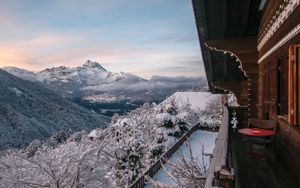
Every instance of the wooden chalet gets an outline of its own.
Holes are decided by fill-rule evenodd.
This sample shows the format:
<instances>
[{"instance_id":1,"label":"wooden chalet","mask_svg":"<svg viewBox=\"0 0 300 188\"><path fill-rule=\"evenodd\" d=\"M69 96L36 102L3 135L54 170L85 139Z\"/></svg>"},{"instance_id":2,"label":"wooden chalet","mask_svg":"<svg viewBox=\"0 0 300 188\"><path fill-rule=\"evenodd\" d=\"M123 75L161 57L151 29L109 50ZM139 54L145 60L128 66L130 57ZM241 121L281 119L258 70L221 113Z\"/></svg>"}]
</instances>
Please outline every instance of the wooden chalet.
<instances>
[{"instance_id":1,"label":"wooden chalet","mask_svg":"<svg viewBox=\"0 0 300 188\"><path fill-rule=\"evenodd\" d=\"M223 157L222 161L213 159L206 187L218 186L233 187L300 187L300 54L300 0L192 0L201 49L209 87L212 93L234 93L241 107L228 107L228 117L224 125L229 128L228 135L217 140L217 144L221 140L227 140L218 145L214 152L214 157ZM238 128L247 126L247 120L251 117L276 120L277 124L275 139L274 160L264 159L258 159L245 155L238 133L232 131L230 123L232 112L236 112L239 123ZM227 176L220 173L221 169L227 169ZM222 132L227 130L221 127Z\"/></svg>"}]
</instances>

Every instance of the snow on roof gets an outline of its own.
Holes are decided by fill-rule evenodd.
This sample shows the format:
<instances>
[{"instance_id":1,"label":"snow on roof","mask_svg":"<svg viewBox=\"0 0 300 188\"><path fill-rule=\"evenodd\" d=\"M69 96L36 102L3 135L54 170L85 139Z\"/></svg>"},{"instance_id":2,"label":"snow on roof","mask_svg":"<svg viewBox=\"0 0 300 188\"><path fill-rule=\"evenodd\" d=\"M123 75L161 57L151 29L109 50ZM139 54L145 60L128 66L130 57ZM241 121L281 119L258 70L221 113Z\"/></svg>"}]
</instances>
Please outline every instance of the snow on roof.
<instances>
[{"instance_id":1,"label":"snow on roof","mask_svg":"<svg viewBox=\"0 0 300 188\"><path fill-rule=\"evenodd\" d=\"M204 109L206 105L206 103L212 100L217 100L215 99L221 98L221 94L213 94L209 92L176 92L169 98L164 101L169 101L172 96L175 97L176 101L182 101L184 102L189 101L189 102L191 105L191 109L194 110L200 109Z\"/></svg>"}]
</instances>

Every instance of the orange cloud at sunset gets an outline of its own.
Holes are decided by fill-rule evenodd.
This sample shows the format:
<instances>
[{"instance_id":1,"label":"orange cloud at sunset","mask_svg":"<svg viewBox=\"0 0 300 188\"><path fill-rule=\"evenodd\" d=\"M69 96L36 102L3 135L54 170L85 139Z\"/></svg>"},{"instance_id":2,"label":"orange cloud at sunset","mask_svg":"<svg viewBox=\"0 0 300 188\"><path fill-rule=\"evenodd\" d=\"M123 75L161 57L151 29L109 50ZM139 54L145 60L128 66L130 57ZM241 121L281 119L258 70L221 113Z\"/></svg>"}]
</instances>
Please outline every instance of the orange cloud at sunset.
<instances>
[{"instance_id":1,"label":"orange cloud at sunset","mask_svg":"<svg viewBox=\"0 0 300 188\"><path fill-rule=\"evenodd\" d=\"M11 66L16 66L20 67L29 68L23 63L27 61L25 60L28 59L27 55L23 52L16 50L8 48L0 47L0 67Z\"/></svg>"},{"instance_id":2,"label":"orange cloud at sunset","mask_svg":"<svg viewBox=\"0 0 300 188\"><path fill-rule=\"evenodd\" d=\"M9 43L5 43L5 42L0 45L0 67L13 66L27 69L32 70L38 70L44 68L43 63L46 59L44 54L47 54L47 56L53 55L47 51L51 48L52 50L56 48L58 49L64 46L69 44L73 41L77 41L72 38L68 36L43 35L42 35L40 36L32 37L32 38ZM56 54L58 52L54 52L52 53ZM40 63L37 62L37 58L38 60Z\"/></svg>"}]
</instances>

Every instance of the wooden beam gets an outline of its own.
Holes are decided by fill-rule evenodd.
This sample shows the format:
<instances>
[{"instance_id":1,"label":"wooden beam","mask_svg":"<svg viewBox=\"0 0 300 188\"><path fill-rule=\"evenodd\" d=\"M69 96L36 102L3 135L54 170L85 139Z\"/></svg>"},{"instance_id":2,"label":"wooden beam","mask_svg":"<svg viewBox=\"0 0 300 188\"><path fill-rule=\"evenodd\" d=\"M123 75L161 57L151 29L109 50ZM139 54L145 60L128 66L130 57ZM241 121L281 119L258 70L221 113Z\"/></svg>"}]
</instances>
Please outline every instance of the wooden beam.
<instances>
[{"instance_id":1,"label":"wooden beam","mask_svg":"<svg viewBox=\"0 0 300 188\"><path fill-rule=\"evenodd\" d=\"M250 8L251 2L250 0L244 0L243 8L243 12L242 21L240 35L241 37L245 35L245 32L247 28L249 15Z\"/></svg>"},{"instance_id":2,"label":"wooden beam","mask_svg":"<svg viewBox=\"0 0 300 188\"><path fill-rule=\"evenodd\" d=\"M224 24L223 30L224 36L225 39L227 37L228 23L228 0L222 0L224 1L220 1L223 2L223 7L222 5L223 9L223 14L222 14L224 21L223 25Z\"/></svg>"},{"instance_id":3,"label":"wooden beam","mask_svg":"<svg viewBox=\"0 0 300 188\"><path fill-rule=\"evenodd\" d=\"M217 47L215 48L231 51L245 51L245 52L249 51L253 52L253 50L256 51L258 50L255 50L257 45L256 41L256 37L243 37L245 38L231 39L226 39L214 40L210 40L206 41L207 44L212 47Z\"/></svg>"},{"instance_id":4,"label":"wooden beam","mask_svg":"<svg viewBox=\"0 0 300 188\"><path fill-rule=\"evenodd\" d=\"M256 37L244 37L246 38L233 39L229 39L213 40L207 41L208 46L218 48L216 49L228 51L233 53L239 57L241 59L242 63L245 62L252 62L257 63L258 59L258 52L256 46ZM251 56L250 56L246 54L251 54Z\"/></svg>"}]
</instances>

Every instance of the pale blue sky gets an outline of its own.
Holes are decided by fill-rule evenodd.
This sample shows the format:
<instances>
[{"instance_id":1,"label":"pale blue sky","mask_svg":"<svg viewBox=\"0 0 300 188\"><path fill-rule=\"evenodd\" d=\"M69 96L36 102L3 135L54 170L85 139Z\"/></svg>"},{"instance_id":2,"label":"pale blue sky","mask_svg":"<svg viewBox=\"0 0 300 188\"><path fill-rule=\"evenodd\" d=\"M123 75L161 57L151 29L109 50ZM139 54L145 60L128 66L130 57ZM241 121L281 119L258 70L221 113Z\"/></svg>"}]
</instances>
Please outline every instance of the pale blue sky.
<instances>
[{"instance_id":1,"label":"pale blue sky","mask_svg":"<svg viewBox=\"0 0 300 188\"><path fill-rule=\"evenodd\" d=\"M108 69L114 72L124 71L134 73L146 78L156 75L171 76L204 76L204 72L191 2L190 0L63 0L0 0L0 22L1 26L0 35L0 66L15 66L32 70L39 70L49 67L62 65L71 66L77 66L82 64L88 59L98 62Z\"/></svg>"}]
</instances>

